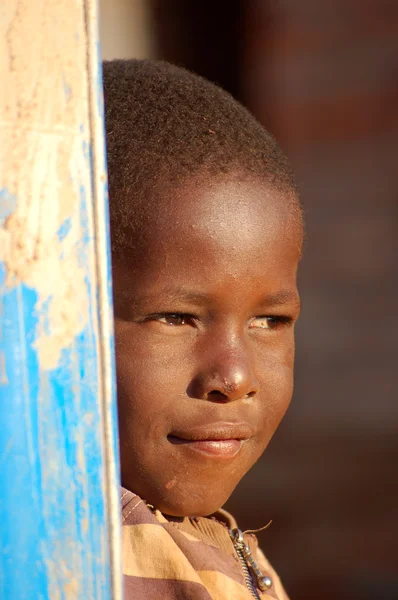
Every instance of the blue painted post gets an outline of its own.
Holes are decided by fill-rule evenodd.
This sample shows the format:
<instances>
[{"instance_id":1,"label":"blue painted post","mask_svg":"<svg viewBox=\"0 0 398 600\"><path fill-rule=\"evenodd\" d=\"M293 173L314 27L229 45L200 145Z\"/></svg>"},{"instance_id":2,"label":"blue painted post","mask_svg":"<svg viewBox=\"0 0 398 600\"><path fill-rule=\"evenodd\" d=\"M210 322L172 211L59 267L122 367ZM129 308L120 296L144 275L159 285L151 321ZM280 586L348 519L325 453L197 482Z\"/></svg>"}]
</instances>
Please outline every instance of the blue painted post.
<instances>
[{"instance_id":1,"label":"blue painted post","mask_svg":"<svg viewBox=\"0 0 398 600\"><path fill-rule=\"evenodd\" d=\"M121 600L119 501L111 296L101 87L96 10L92 0L6 0L0 12L0 55L2 90L0 97L0 600Z\"/></svg>"}]
</instances>

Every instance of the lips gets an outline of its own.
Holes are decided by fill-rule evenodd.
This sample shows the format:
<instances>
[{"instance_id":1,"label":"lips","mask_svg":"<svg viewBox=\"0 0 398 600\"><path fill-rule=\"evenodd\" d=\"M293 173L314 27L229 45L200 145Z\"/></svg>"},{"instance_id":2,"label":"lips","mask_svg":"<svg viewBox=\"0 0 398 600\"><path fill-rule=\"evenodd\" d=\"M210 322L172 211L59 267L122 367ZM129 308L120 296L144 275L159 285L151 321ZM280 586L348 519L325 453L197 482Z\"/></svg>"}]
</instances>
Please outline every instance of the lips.
<instances>
[{"instance_id":1,"label":"lips","mask_svg":"<svg viewBox=\"0 0 398 600\"><path fill-rule=\"evenodd\" d=\"M170 443L183 446L187 449L195 451L208 456L222 458L233 458L238 454L245 442L253 436L255 432L253 427L247 423L218 422L220 423L202 424L175 430L174 430L167 436Z\"/></svg>"},{"instance_id":2,"label":"lips","mask_svg":"<svg viewBox=\"0 0 398 600\"><path fill-rule=\"evenodd\" d=\"M211 440L221 440L234 439L241 440L248 439L254 435L254 427L247 423L223 422L216 423L205 423L186 427L179 429L175 429L169 434L171 435L184 440L194 441Z\"/></svg>"}]
</instances>

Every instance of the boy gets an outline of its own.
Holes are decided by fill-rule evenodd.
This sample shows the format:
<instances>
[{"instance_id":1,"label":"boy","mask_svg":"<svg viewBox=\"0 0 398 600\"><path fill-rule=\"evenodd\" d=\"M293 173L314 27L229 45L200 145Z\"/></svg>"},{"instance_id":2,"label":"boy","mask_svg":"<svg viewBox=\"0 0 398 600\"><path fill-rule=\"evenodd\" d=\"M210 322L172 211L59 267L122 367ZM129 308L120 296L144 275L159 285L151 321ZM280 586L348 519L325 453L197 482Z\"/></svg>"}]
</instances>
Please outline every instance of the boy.
<instances>
[{"instance_id":1,"label":"boy","mask_svg":"<svg viewBox=\"0 0 398 600\"><path fill-rule=\"evenodd\" d=\"M228 94L199 77L167 63L133 60L104 63L104 77L114 289L115 329L123 509L123 561L126 600L287 598L278 578L260 551L253 535L242 534L231 516L220 509L239 481L262 454L289 405L293 386L294 324L300 311L296 277L302 242L302 213L291 169L273 138Z\"/></svg>"}]
</instances>

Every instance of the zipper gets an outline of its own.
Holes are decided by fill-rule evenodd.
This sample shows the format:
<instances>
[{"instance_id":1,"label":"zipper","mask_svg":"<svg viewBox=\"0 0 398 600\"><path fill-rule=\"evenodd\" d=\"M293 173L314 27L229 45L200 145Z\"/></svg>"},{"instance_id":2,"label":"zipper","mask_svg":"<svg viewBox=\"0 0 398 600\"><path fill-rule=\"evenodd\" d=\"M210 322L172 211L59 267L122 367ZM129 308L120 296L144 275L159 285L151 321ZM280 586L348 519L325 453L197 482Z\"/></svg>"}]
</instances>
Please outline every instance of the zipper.
<instances>
[{"instance_id":1,"label":"zipper","mask_svg":"<svg viewBox=\"0 0 398 600\"><path fill-rule=\"evenodd\" d=\"M253 597L257 600L261 600L256 588L255 588L252 577L242 551L241 548L234 543L234 546L241 564L244 575L246 586Z\"/></svg>"},{"instance_id":2,"label":"zipper","mask_svg":"<svg viewBox=\"0 0 398 600\"><path fill-rule=\"evenodd\" d=\"M272 579L268 576L264 576L257 563L254 559L250 550L244 540L243 534L240 529L229 530L229 532L236 552L240 561L244 575L246 586L253 597L257 600L262 600L257 590L257 586L262 591L269 590L272 586Z\"/></svg>"}]
</instances>

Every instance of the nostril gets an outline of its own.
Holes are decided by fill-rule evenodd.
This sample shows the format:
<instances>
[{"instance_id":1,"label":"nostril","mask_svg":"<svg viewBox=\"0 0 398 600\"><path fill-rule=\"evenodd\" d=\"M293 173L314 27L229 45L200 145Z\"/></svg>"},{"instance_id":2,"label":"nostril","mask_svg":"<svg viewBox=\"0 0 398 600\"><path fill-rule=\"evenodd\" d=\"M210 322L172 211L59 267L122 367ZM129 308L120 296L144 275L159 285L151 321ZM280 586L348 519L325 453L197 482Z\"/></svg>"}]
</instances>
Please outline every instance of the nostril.
<instances>
[{"instance_id":1,"label":"nostril","mask_svg":"<svg viewBox=\"0 0 398 600\"><path fill-rule=\"evenodd\" d=\"M225 403L229 401L228 395L223 393L218 390L213 390L208 393L207 398L215 402L221 403Z\"/></svg>"},{"instance_id":2,"label":"nostril","mask_svg":"<svg viewBox=\"0 0 398 600\"><path fill-rule=\"evenodd\" d=\"M212 400L210 401L221 403L225 403L229 402L236 391L238 386L232 385L224 388L224 393L216 389L211 391L207 395L207 399ZM249 399L255 396L256 392L252 391L240 397L242 400Z\"/></svg>"}]
</instances>

